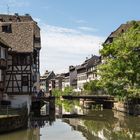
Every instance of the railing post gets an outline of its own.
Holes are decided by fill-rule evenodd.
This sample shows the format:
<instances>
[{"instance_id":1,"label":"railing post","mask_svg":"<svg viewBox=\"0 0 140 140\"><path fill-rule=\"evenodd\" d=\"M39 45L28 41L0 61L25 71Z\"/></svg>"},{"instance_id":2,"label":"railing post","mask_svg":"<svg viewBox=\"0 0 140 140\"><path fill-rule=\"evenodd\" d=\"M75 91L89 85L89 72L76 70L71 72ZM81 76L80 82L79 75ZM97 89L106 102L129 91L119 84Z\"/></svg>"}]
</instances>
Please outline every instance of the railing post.
<instances>
[{"instance_id":1,"label":"railing post","mask_svg":"<svg viewBox=\"0 0 140 140\"><path fill-rule=\"evenodd\" d=\"M8 108L8 104L7 106L7 110L6 113L7 111L7 116L9 116Z\"/></svg>"}]
</instances>

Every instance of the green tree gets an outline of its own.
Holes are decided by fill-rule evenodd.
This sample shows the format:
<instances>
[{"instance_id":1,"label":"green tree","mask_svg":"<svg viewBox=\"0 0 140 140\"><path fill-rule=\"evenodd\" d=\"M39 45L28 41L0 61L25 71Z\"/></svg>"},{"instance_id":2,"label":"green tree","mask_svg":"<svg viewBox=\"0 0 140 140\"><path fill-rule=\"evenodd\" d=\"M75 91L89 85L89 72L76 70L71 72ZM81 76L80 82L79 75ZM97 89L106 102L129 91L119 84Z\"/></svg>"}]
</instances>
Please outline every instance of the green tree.
<instances>
[{"instance_id":1,"label":"green tree","mask_svg":"<svg viewBox=\"0 0 140 140\"><path fill-rule=\"evenodd\" d=\"M103 87L107 94L109 94L117 96L122 98L131 97L135 97L140 96L140 26L139 24L135 22L131 22L132 26L131 28L114 39L112 43L103 45L103 49L100 52L103 57L104 63L102 64L98 67L99 71L99 74L101 77L99 84Z\"/></svg>"},{"instance_id":2,"label":"green tree","mask_svg":"<svg viewBox=\"0 0 140 140\"><path fill-rule=\"evenodd\" d=\"M73 95L74 91L73 93L73 88L69 86L67 88L66 86L62 94L65 95Z\"/></svg>"},{"instance_id":3,"label":"green tree","mask_svg":"<svg viewBox=\"0 0 140 140\"><path fill-rule=\"evenodd\" d=\"M52 95L56 97L60 97L62 95L62 91L59 89L53 89L52 91Z\"/></svg>"},{"instance_id":4,"label":"green tree","mask_svg":"<svg viewBox=\"0 0 140 140\"><path fill-rule=\"evenodd\" d=\"M59 97L65 95L74 95L76 93L73 92L73 88L71 87L65 87L64 91L63 91L60 89L54 89L52 92L53 96Z\"/></svg>"},{"instance_id":5,"label":"green tree","mask_svg":"<svg viewBox=\"0 0 140 140\"><path fill-rule=\"evenodd\" d=\"M98 94L99 90L101 90L101 88L99 84L98 85L98 80L93 80L89 82L86 82L84 85L84 90L88 91L89 94L93 94L94 92L94 94Z\"/></svg>"}]
</instances>

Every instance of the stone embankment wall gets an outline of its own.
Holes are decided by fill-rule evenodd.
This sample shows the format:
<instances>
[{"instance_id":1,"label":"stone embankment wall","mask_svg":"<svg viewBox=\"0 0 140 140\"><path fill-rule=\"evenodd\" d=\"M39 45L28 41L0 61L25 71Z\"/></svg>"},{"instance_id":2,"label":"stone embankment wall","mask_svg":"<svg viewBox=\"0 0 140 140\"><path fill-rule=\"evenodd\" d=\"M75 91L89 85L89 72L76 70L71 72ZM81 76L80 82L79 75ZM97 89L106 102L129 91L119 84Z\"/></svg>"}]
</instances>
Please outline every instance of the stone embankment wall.
<instances>
[{"instance_id":1,"label":"stone embankment wall","mask_svg":"<svg viewBox=\"0 0 140 140\"><path fill-rule=\"evenodd\" d=\"M118 102L114 103L114 108L112 109L119 111L127 113L133 115L140 115L140 99L132 99L134 100L130 100L123 102Z\"/></svg>"},{"instance_id":2,"label":"stone embankment wall","mask_svg":"<svg viewBox=\"0 0 140 140\"><path fill-rule=\"evenodd\" d=\"M24 122L22 117L17 115L14 115L10 116L4 116L0 118L0 133L3 133L13 131L17 129L23 128L26 127L27 123L26 121Z\"/></svg>"}]
</instances>

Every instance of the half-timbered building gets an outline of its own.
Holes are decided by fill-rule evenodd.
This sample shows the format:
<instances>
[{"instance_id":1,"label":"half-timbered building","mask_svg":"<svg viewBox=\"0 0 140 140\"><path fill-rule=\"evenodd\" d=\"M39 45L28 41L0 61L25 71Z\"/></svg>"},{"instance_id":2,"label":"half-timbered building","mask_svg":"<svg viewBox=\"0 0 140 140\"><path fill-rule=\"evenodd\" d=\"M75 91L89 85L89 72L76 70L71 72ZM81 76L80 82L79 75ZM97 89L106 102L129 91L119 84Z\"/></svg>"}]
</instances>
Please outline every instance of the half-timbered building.
<instances>
[{"instance_id":1,"label":"half-timbered building","mask_svg":"<svg viewBox=\"0 0 140 140\"><path fill-rule=\"evenodd\" d=\"M69 74L71 73L68 72L63 74L64 76L62 80L62 91L66 90L65 89L65 88L70 87L70 78Z\"/></svg>"},{"instance_id":2,"label":"half-timbered building","mask_svg":"<svg viewBox=\"0 0 140 140\"><path fill-rule=\"evenodd\" d=\"M6 74L7 62L7 57L8 47L4 41L0 38L0 101L4 100L3 99L3 97L5 90L5 78Z\"/></svg>"},{"instance_id":3,"label":"half-timbered building","mask_svg":"<svg viewBox=\"0 0 140 140\"><path fill-rule=\"evenodd\" d=\"M7 64L8 66L6 72L6 82L5 86L6 86L5 92L8 96L11 101L13 106L17 106L15 105L22 102L27 102L28 108L30 108L31 100L31 95L32 95L39 90L39 54L41 46L40 33L40 29L37 24L32 18L31 16L27 14L23 16L20 16L17 14L13 15L0 15L0 36L11 48L8 52L8 60Z\"/></svg>"}]
</instances>

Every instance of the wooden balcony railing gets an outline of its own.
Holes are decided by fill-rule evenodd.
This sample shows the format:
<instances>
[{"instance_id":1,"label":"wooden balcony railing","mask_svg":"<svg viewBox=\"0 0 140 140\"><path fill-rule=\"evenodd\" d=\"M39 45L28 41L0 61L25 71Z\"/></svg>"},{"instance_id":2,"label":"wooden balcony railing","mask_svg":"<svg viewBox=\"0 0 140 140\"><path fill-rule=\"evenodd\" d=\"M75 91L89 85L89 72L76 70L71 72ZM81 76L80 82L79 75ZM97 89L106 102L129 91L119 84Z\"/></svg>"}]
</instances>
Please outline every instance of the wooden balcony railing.
<instances>
[{"instance_id":1,"label":"wooden balcony railing","mask_svg":"<svg viewBox=\"0 0 140 140\"><path fill-rule=\"evenodd\" d=\"M4 89L4 85L3 81L0 81L0 90L3 91Z\"/></svg>"},{"instance_id":2,"label":"wooden balcony railing","mask_svg":"<svg viewBox=\"0 0 140 140\"><path fill-rule=\"evenodd\" d=\"M4 59L0 58L0 68L2 69L6 69L7 63L8 62Z\"/></svg>"}]
</instances>

